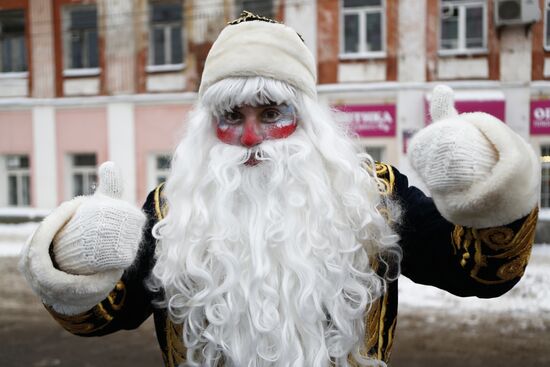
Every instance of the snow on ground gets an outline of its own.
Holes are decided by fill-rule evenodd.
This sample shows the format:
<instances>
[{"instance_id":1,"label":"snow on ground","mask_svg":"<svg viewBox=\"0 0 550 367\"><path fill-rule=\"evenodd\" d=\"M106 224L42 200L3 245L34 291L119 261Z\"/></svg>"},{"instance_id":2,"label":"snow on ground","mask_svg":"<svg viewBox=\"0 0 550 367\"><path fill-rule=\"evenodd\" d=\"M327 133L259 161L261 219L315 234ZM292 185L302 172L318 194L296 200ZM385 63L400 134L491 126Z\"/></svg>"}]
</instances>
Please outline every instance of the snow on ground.
<instances>
[{"instance_id":1,"label":"snow on ground","mask_svg":"<svg viewBox=\"0 0 550 367\"><path fill-rule=\"evenodd\" d=\"M16 224L0 224L0 257L11 256L18 256L24 243L37 227L39 223L31 222Z\"/></svg>"},{"instance_id":2,"label":"snow on ground","mask_svg":"<svg viewBox=\"0 0 550 367\"><path fill-rule=\"evenodd\" d=\"M53 210L49 209L44 209L25 207L0 207L0 217L25 217L30 219L28 220L39 219L44 217L49 214Z\"/></svg>"},{"instance_id":3,"label":"snow on ground","mask_svg":"<svg viewBox=\"0 0 550 367\"><path fill-rule=\"evenodd\" d=\"M497 314L522 314L526 316L536 316L546 319L550 319L550 245L536 245L533 250L530 262L523 277L515 287L503 296L491 299L480 299L476 297L461 298L448 293L437 288L415 284L407 278L401 277L399 281L399 303L400 311L408 309L414 311L444 308L446 312L460 314L467 310L473 312L489 312Z\"/></svg>"},{"instance_id":4,"label":"snow on ground","mask_svg":"<svg viewBox=\"0 0 550 367\"><path fill-rule=\"evenodd\" d=\"M533 250L530 263L521 281L509 292L501 297L493 299L479 299L475 297L460 298L433 287L416 284L402 276L399 281L399 303L400 311L428 311L432 309L440 309L444 308L447 312L459 314L467 310L474 312L479 311L498 313L518 313L527 314L532 316L537 315L545 319L550 319L550 245L536 245ZM39 223L24 223L20 224L0 224L0 257L13 257L18 256L25 241L35 230Z\"/></svg>"}]
</instances>

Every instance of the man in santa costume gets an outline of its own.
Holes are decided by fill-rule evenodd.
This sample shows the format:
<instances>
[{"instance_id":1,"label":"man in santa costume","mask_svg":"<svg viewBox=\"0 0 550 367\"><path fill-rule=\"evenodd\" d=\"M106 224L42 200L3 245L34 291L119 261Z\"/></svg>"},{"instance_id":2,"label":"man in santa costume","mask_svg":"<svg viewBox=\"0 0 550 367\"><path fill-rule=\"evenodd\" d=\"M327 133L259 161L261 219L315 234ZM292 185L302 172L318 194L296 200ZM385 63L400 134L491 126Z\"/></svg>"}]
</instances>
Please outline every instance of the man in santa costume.
<instances>
[{"instance_id":1,"label":"man in santa costume","mask_svg":"<svg viewBox=\"0 0 550 367\"><path fill-rule=\"evenodd\" d=\"M523 275L534 239L540 173L537 157L528 144L498 119L483 113L456 114L450 88L436 87L431 104L432 124L415 135L410 147L409 160L428 188L430 197L408 184L407 178L390 165L375 162L355 146L344 127L337 125L331 112L317 102L315 60L297 33L287 26L247 13L223 29L206 59L197 104L189 118L186 135L176 149L168 182L152 191L141 210L121 200L122 178L112 162L101 165L97 193L64 203L44 220L23 251L20 268L51 314L65 328L76 335L95 336L137 327L153 313L158 339L166 366L384 366L388 362L397 318L397 279L400 273L419 283L436 286L459 296L495 297L509 290Z\"/></svg>"}]
</instances>

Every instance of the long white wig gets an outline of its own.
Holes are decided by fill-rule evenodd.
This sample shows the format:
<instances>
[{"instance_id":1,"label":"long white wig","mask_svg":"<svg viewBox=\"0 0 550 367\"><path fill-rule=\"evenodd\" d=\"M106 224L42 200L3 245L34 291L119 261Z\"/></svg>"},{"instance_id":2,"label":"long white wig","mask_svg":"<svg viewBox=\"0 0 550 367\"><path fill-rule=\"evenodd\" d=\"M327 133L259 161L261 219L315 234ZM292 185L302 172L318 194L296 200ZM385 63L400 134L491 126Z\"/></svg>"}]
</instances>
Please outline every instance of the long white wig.
<instances>
[{"instance_id":1,"label":"long white wig","mask_svg":"<svg viewBox=\"0 0 550 367\"><path fill-rule=\"evenodd\" d=\"M187 366L308 366L349 365L348 357L360 365L378 365L382 363L361 355L365 338L365 315L371 305L385 290L387 279L373 271L373 261L391 258L396 278L401 254L397 244L398 238L380 209L387 206L370 157L361 155L343 129L336 125L330 111L284 82L258 77L225 79L210 87L192 114L186 136L177 148L164 191L168 205L168 215L153 228L158 241L151 286L164 291L162 306L167 307L171 318L184 326L184 342L187 349ZM266 141L254 150L225 144L216 139L213 116L243 105L264 105L269 103L293 105L299 114L298 129L289 138ZM261 162L255 166L244 165L252 153Z\"/></svg>"}]
</instances>

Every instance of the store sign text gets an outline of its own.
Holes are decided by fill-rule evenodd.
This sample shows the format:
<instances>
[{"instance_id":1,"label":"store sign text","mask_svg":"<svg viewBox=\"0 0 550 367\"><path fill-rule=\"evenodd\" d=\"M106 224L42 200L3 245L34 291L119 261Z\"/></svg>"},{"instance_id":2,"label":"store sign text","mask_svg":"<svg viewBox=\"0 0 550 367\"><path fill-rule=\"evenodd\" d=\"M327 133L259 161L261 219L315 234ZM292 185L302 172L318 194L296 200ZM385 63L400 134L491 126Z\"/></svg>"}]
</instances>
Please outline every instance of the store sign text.
<instances>
[{"instance_id":1,"label":"store sign text","mask_svg":"<svg viewBox=\"0 0 550 367\"><path fill-rule=\"evenodd\" d=\"M396 111L395 105L343 105L335 108L342 112L339 116L339 120L351 128L355 133L361 137L370 137L395 136L396 130L396 125L395 121Z\"/></svg>"},{"instance_id":2,"label":"store sign text","mask_svg":"<svg viewBox=\"0 0 550 367\"><path fill-rule=\"evenodd\" d=\"M532 101L530 111L530 130L532 135L550 134L550 100L539 100L537 101Z\"/></svg>"}]
</instances>

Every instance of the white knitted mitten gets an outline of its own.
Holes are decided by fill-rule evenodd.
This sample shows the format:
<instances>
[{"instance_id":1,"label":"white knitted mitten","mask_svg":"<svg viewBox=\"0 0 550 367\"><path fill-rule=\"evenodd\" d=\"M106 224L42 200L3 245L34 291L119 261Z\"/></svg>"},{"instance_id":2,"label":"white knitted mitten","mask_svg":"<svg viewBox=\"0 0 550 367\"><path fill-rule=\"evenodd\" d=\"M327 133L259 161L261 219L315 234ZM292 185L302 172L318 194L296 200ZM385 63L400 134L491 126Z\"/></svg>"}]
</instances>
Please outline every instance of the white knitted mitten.
<instances>
[{"instance_id":1,"label":"white knitted mitten","mask_svg":"<svg viewBox=\"0 0 550 367\"><path fill-rule=\"evenodd\" d=\"M122 194L122 179L119 171L113 162L105 162L99 169L99 185L95 194L85 199L69 222L58 233L54 239L54 257L61 270L72 274L83 275L93 274L109 270L124 269L131 265L136 255L146 217L139 209L120 199Z\"/></svg>"},{"instance_id":2,"label":"white knitted mitten","mask_svg":"<svg viewBox=\"0 0 550 367\"><path fill-rule=\"evenodd\" d=\"M410 142L409 157L411 164L427 186L437 208L443 217L455 224L478 228L486 228L508 224L528 214L536 207L540 188L540 165L537 156L529 145L507 125L491 115L481 112L465 113L458 115L454 108L453 93L449 87L439 86L434 89L430 111L435 122L417 133Z\"/></svg>"},{"instance_id":3,"label":"white knitted mitten","mask_svg":"<svg viewBox=\"0 0 550 367\"><path fill-rule=\"evenodd\" d=\"M441 194L468 190L474 183L487 177L497 162L498 154L489 141L479 129L459 117L454 107L453 93L451 89L445 86L439 86L434 89L430 110L434 123L417 133L411 143L409 155L413 167L418 173L427 186L431 193L437 193Z\"/></svg>"}]
</instances>

